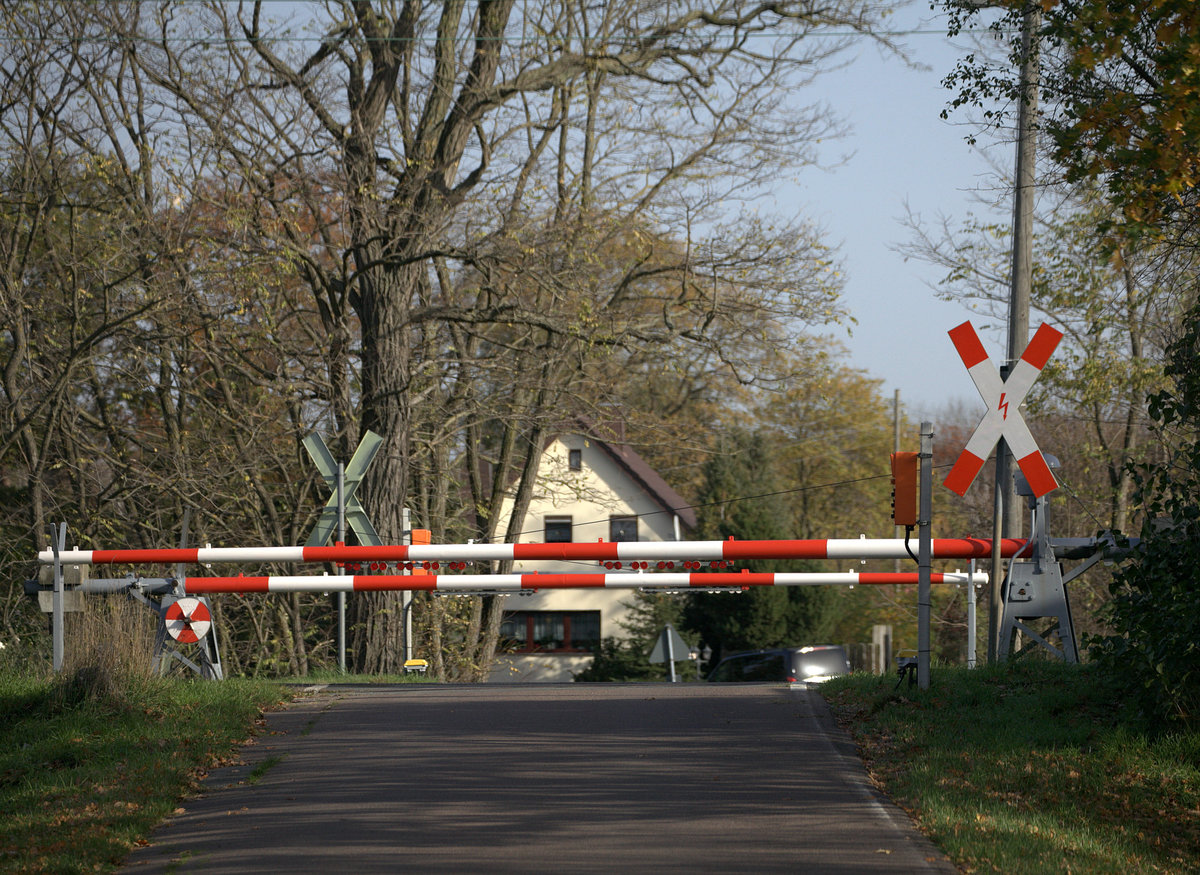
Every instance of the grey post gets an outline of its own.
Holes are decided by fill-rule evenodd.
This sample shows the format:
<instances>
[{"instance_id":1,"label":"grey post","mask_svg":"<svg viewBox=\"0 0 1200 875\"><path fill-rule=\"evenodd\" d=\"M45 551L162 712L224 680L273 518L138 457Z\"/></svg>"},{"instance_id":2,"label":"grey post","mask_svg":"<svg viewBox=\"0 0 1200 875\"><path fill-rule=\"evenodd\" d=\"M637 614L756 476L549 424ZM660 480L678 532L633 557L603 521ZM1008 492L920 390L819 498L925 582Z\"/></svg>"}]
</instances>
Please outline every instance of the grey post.
<instances>
[{"instance_id":1,"label":"grey post","mask_svg":"<svg viewBox=\"0 0 1200 875\"><path fill-rule=\"evenodd\" d=\"M52 620L52 668L55 673L62 671L64 659L64 581L60 553L65 550L66 523L60 523L57 528L52 523L50 527L51 545L54 554L53 571Z\"/></svg>"},{"instance_id":2,"label":"grey post","mask_svg":"<svg viewBox=\"0 0 1200 875\"><path fill-rule=\"evenodd\" d=\"M1035 186L1037 100L1040 76L1038 31L1041 25L1041 8L1038 3L1028 4L1023 17L1021 42L1022 62L1019 74L1019 97L1013 216L1013 234L1008 332L1008 363L1000 372L1004 380L1028 344L1032 278L1032 247ZM996 470L997 513L1002 514L1002 522L996 522L997 538L1016 536L1021 527L1021 508L1015 492L1012 474L1013 458L1004 439L998 443ZM1001 592L1004 577L998 556L993 559L989 625L989 662L1000 658L1000 615L1004 608Z\"/></svg>"},{"instance_id":3,"label":"grey post","mask_svg":"<svg viewBox=\"0 0 1200 875\"><path fill-rule=\"evenodd\" d=\"M411 591L406 590L401 592L401 606L404 628L404 650L403 654L405 663L414 658L412 611L413 595ZM402 508L402 543L412 545L411 512L410 508Z\"/></svg>"},{"instance_id":4,"label":"grey post","mask_svg":"<svg viewBox=\"0 0 1200 875\"><path fill-rule=\"evenodd\" d=\"M930 655L931 649L930 626L931 574L932 545L931 540L932 470L933 433L932 423L923 420L920 429L920 492L918 524L919 528L918 569L918 667L917 676L919 689L928 689L930 684Z\"/></svg>"},{"instance_id":5,"label":"grey post","mask_svg":"<svg viewBox=\"0 0 1200 875\"><path fill-rule=\"evenodd\" d=\"M336 595L338 667L340 673L346 674L346 601L344 592L339 591ZM345 543L346 531L345 496L345 464L339 461L337 468L337 492L338 514L337 544Z\"/></svg>"},{"instance_id":6,"label":"grey post","mask_svg":"<svg viewBox=\"0 0 1200 875\"><path fill-rule=\"evenodd\" d=\"M967 637L967 666L970 670L977 667L977 602L974 579L976 568L976 559L970 559L967 596L967 620L968 626Z\"/></svg>"}]
</instances>

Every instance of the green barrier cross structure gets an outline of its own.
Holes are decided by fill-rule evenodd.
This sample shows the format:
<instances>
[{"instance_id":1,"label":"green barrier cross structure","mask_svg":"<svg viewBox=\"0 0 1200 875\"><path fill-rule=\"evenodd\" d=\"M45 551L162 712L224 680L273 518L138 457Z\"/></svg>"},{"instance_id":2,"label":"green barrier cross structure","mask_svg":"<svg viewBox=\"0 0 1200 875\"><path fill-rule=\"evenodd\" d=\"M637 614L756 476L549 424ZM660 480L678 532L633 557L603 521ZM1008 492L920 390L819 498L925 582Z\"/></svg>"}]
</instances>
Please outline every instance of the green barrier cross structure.
<instances>
[{"instance_id":1,"label":"green barrier cross structure","mask_svg":"<svg viewBox=\"0 0 1200 875\"><path fill-rule=\"evenodd\" d=\"M347 522L357 535L360 544L368 546L382 545L382 540L355 495L357 489L383 441L382 437L373 431L367 430L347 465L335 461L322 438L315 432L307 436L302 442L332 493L323 509L305 546L324 546L334 534L339 543L344 542ZM339 671L345 674L347 641L345 593L338 593L336 601L337 617L337 650Z\"/></svg>"},{"instance_id":2,"label":"green barrier cross structure","mask_svg":"<svg viewBox=\"0 0 1200 875\"><path fill-rule=\"evenodd\" d=\"M303 439L303 444L318 469L331 493L305 546L324 546L332 535L345 536L339 530L339 519L343 518L356 534L360 544L370 546L383 544L355 493L383 441L381 436L368 429L342 473L320 435L314 432ZM339 475L342 483L339 489Z\"/></svg>"}]
</instances>

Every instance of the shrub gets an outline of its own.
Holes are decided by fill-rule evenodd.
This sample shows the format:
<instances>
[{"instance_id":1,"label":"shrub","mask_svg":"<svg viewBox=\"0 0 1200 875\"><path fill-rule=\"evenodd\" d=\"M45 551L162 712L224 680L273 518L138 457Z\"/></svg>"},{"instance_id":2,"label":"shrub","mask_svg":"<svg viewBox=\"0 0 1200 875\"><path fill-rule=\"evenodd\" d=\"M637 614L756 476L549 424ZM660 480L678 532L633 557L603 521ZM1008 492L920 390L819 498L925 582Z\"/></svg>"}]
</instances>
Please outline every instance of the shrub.
<instances>
[{"instance_id":1,"label":"shrub","mask_svg":"<svg viewBox=\"0 0 1200 875\"><path fill-rule=\"evenodd\" d=\"M1146 717L1192 727L1200 725L1200 590L1195 573L1200 564L1200 304L1196 304L1186 318L1184 334L1169 347L1167 373L1172 385L1149 398L1150 416L1168 448L1165 462L1135 467L1140 499L1145 515L1140 548L1114 578L1108 619L1118 634L1089 639L1090 655L1110 670L1134 681Z\"/></svg>"}]
</instances>

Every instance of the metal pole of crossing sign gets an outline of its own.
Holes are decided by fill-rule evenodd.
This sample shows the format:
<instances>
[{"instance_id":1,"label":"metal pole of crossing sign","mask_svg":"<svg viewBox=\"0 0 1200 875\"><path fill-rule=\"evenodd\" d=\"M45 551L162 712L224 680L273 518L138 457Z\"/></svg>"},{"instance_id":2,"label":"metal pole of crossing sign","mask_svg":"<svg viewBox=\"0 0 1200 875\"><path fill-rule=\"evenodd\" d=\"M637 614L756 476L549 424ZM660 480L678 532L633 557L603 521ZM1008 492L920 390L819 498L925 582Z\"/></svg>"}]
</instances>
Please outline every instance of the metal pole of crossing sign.
<instances>
[{"instance_id":1,"label":"metal pole of crossing sign","mask_svg":"<svg viewBox=\"0 0 1200 875\"><path fill-rule=\"evenodd\" d=\"M1004 563L999 546L1008 533L1006 512L1013 498L1007 494L1013 491L1011 470L1011 457L1005 440L1001 438L997 446L994 474L992 550L988 599L989 610L988 623L987 662L993 665L997 660L997 649L999 637L1000 617L1002 610L1002 594ZM1000 368L1001 380L1007 380L1011 372L1010 366L1006 364Z\"/></svg>"},{"instance_id":2,"label":"metal pole of crossing sign","mask_svg":"<svg viewBox=\"0 0 1200 875\"><path fill-rule=\"evenodd\" d=\"M918 561L918 656L917 677L919 689L928 689L930 685L930 667L931 637L930 633L932 540L931 533L933 432L931 422L921 422L920 433L920 491L918 520L919 532Z\"/></svg>"},{"instance_id":3,"label":"metal pole of crossing sign","mask_svg":"<svg viewBox=\"0 0 1200 875\"><path fill-rule=\"evenodd\" d=\"M346 674L346 600L344 592L338 592L336 596L338 665L340 673ZM337 543L344 544L346 535L345 496L345 465L339 461L337 475L338 526Z\"/></svg>"},{"instance_id":4,"label":"metal pole of crossing sign","mask_svg":"<svg viewBox=\"0 0 1200 875\"><path fill-rule=\"evenodd\" d=\"M52 606L52 671L57 674L62 671L64 659L64 582L61 555L65 548L66 524L62 523L57 527L52 524L50 528L51 545L54 553Z\"/></svg>"}]
</instances>

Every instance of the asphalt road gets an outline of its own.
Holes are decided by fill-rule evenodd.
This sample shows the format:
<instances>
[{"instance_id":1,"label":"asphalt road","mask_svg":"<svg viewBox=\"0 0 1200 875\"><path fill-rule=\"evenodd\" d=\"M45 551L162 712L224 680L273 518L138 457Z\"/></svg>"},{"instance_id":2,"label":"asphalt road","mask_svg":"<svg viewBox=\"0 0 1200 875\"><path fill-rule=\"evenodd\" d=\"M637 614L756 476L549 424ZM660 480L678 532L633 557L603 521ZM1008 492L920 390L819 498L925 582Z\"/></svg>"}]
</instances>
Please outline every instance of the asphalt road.
<instances>
[{"instance_id":1,"label":"asphalt road","mask_svg":"<svg viewBox=\"0 0 1200 875\"><path fill-rule=\"evenodd\" d=\"M181 811L130 857L123 871L131 873L359 872L554 873L664 872L711 873L859 873L954 872L955 868L912 827L906 815L873 790L857 757L816 693L780 685L691 684L415 685L325 688L268 717L269 732L244 750L244 764L212 773L203 795L186 801Z\"/></svg>"}]
</instances>

